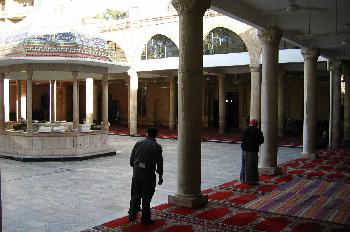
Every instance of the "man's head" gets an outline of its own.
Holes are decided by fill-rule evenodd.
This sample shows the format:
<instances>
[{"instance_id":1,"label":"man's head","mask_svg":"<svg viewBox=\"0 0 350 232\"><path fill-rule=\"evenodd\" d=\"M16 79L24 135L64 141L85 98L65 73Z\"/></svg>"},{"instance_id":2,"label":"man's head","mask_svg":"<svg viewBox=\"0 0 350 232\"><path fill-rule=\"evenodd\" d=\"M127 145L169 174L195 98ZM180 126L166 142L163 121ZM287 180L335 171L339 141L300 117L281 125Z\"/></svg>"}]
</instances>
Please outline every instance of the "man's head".
<instances>
[{"instance_id":1,"label":"man's head","mask_svg":"<svg viewBox=\"0 0 350 232\"><path fill-rule=\"evenodd\" d=\"M249 126L253 126L257 127L258 125L258 121L255 119L251 119L249 123Z\"/></svg>"},{"instance_id":2,"label":"man's head","mask_svg":"<svg viewBox=\"0 0 350 232\"><path fill-rule=\"evenodd\" d=\"M148 129L147 127L147 136L152 138L156 138L158 131L157 129L153 127L149 127Z\"/></svg>"}]
</instances>

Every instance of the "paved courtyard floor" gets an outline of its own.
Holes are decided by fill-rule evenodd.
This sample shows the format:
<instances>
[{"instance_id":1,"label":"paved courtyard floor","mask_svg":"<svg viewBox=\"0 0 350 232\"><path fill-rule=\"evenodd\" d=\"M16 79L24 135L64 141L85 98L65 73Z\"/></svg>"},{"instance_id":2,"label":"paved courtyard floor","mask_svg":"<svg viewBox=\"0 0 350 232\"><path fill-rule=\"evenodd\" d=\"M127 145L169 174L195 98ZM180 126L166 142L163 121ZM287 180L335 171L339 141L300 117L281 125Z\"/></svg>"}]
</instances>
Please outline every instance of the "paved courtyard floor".
<instances>
[{"instance_id":1,"label":"paved courtyard floor","mask_svg":"<svg viewBox=\"0 0 350 232\"><path fill-rule=\"evenodd\" d=\"M118 153L116 156L100 158L82 161L64 162L37 162L27 163L3 159L0 159L0 167L2 175L3 232L48 232L81 231L122 216L127 214L130 197L130 186L132 170L129 164L129 156L134 143L140 139L135 137L110 135L110 143ZM202 142L202 189L217 186L233 179L238 179L241 165L241 153L240 144L231 144L207 142ZM164 164L164 182L162 186L157 186L156 192L152 202L152 206L158 205L167 202L168 195L176 193L177 153L177 140L169 140L157 139L163 148ZM278 151L278 164L299 156L301 149L280 147Z\"/></svg>"}]
</instances>

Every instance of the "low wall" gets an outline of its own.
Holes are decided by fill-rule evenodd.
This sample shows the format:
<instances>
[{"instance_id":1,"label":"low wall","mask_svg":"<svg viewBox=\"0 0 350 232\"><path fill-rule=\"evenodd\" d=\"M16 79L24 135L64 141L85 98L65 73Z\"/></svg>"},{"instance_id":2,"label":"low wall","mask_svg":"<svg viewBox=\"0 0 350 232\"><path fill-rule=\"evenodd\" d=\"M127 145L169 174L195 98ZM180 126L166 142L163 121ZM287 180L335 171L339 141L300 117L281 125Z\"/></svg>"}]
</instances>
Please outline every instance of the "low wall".
<instances>
[{"instance_id":1,"label":"low wall","mask_svg":"<svg viewBox=\"0 0 350 232\"><path fill-rule=\"evenodd\" d=\"M97 131L73 133L62 133L56 132L27 134L23 132L4 131L0 136L0 157L18 160L43 160L84 159L84 158L115 154L115 150L113 150L111 146L108 145L108 134L104 131Z\"/></svg>"}]
</instances>

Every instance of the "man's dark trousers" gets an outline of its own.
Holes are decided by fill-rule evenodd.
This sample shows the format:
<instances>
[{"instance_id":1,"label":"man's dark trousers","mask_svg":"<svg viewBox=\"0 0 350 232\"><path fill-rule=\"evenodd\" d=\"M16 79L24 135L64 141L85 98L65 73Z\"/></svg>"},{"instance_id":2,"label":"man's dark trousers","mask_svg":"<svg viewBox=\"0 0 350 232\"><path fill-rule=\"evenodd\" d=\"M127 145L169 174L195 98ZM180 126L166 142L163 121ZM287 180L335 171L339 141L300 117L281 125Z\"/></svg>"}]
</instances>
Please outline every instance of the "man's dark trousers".
<instances>
[{"instance_id":1,"label":"man's dark trousers","mask_svg":"<svg viewBox=\"0 0 350 232\"><path fill-rule=\"evenodd\" d=\"M150 203L154 194L156 185L156 175L154 170L136 167L134 167L133 172L131 191L131 197L129 214L129 218L136 219L137 212L140 210L141 198L142 200L142 213L141 222L147 222L151 220Z\"/></svg>"}]
</instances>

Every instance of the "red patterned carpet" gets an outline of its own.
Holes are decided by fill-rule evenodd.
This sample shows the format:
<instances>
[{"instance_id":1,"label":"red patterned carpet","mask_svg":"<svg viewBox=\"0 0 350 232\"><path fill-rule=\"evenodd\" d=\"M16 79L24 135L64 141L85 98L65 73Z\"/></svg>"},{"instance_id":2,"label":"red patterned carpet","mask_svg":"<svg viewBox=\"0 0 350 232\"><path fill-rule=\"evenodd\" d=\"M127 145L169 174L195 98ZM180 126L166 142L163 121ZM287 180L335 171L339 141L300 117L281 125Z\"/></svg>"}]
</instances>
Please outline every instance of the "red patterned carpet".
<instances>
[{"instance_id":1,"label":"red patterned carpet","mask_svg":"<svg viewBox=\"0 0 350 232\"><path fill-rule=\"evenodd\" d=\"M234 133L229 133L219 134L217 128L215 129L203 129L201 133L202 133L202 141L210 142L227 143L241 143L241 133L238 132ZM302 142L301 137L293 137L288 136L280 138L279 146L292 147L302 147ZM159 131L157 137L164 139L177 139L177 130L170 130L164 127L158 127ZM115 135L123 135L125 136L130 135L128 127L122 126L111 126L108 134ZM146 127L139 127L138 129L139 133L136 136L144 137L145 135Z\"/></svg>"},{"instance_id":2,"label":"red patterned carpet","mask_svg":"<svg viewBox=\"0 0 350 232\"><path fill-rule=\"evenodd\" d=\"M261 175L259 185L243 184L236 180L202 191L209 197L209 203L204 207L197 209L191 209L165 204L152 208L152 218L157 221L154 225L143 226L138 215L137 222L130 223L127 217L122 217L87 230L85 232L145 231L174 232L196 232L233 231L304 232L331 232L350 231L350 154L350 150L340 149L326 149L319 152L319 159L298 159L287 162L282 165L283 174L276 176Z\"/></svg>"}]
</instances>

